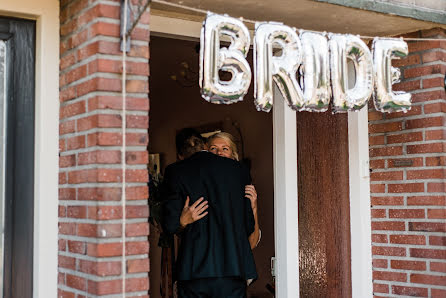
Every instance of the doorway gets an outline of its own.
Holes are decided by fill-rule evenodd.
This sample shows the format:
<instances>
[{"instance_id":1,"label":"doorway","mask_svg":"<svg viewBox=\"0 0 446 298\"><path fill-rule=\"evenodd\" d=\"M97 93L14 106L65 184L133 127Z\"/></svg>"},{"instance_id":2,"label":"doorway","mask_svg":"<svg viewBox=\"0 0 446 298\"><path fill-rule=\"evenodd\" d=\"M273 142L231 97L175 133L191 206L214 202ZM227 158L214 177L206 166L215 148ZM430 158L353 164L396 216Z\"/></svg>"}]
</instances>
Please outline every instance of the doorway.
<instances>
[{"instance_id":1,"label":"doorway","mask_svg":"<svg viewBox=\"0 0 446 298\"><path fill-rule=\"evenodd\" d=\"M250 166L252 179L258 193L258 203L259 221L262 232L262 238L257 248L253 250L257 269L260 278L248 288L251 297L273 297L267 285L272 283L270 261L274 254L273 158L272 117L272 113L261 113L256 111L253 101L253 85L242 102L231 105L217 105L209 103L201 98L198 82L199 40L191 41L152 36L150 45L151 53L149 147L149 154L159 154L161 173L167 165L176 161L175 136L180 129L187 127L193 127L204 133L222 130L230 133L235 137L241 160ZM151 287L151 297L158 297L159 290L160 266L161 253L157 246L158 236L157 232L151 225L150 247L151 275L150 279ZM247 61L253 61L251 56Z\"/></svg>"},{"instance_id":2,"label":"doorway","mask_svg":"<svg viewBox=\"0 0 446 298\"><path fill-rule=\"evenodd\" d=\"M0 223L2 232L1 239L1 248L2 291L3 297L32 297L33 289L33 231L34 209L34 153L35 77L35 22L26 20L0 17L0 131L1 135L0 152L0 194L1 198L0 207Z\"/></svg>"}]
</instances>

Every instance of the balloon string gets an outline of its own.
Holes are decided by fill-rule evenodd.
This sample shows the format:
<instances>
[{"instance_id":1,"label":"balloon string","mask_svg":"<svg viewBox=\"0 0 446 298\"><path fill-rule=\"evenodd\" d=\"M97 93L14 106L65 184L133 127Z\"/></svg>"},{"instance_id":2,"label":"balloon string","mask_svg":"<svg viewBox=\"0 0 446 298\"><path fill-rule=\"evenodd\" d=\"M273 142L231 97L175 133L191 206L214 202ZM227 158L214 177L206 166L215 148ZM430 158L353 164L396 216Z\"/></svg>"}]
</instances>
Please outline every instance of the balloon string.
<instances>
[{"instance_id":1,"label":"balloon string","mask_svg":"<svg viewBox=\"0 0 446 298\"><path fill-rule=\"evenodd\" d=\"M152 3L156 3L163 4L174 7L179 8L186 10L201 13L206 15L209 11L202 9L169 2L161 0L152 0ZM401 37L397 39L402 39L408 41L446 41L446 39L444 38L409 38ZM377 37L386 37L391 38L391 36L376 36L374 37L372 36L356 35L362 39L365 39L369 40L373 39ZM261 21L252 20L241 17L240 20L247 23L251 23L254 24L259 22ZM308 30L306 31L310 31L320 33L327 33L324 31Z\"/></svg>"},{"instance_id":2,"label":"balloon string","mask_svg":"<svg viewBox=\"0 0 446 298\"><path fill-rule=\"evenodd\" d=\"M122 140L121 157L122 175L121 198L122 220L121 232L122 249L121 269L122 275L122 297L126 297L126 243L125 239L126 235L126 188L125 186L126 182L126 74L127 40L127 18L128 0L124 0L124 9L125 9L122 30L123 41L122 62Z\"/></svg>"}]
</instances>

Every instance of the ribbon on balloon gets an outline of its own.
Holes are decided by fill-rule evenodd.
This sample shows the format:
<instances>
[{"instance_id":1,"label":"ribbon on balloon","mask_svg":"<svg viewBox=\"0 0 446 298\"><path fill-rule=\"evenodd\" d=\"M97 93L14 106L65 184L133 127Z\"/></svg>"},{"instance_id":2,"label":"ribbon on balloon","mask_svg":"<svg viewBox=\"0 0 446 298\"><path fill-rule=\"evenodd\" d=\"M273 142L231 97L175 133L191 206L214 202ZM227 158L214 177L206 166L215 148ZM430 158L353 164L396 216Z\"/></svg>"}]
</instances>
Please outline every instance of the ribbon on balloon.
<instances>
[{"instance_id":1,"label":"ribbon on balloon","mask_svg":"<svg viewBox=\"0 0 446 298\"><path fill-rule=\"evenodd\" d=\"M269 112L273 105L273 84L276 84L290 108L297 111L326 112L331 104L333 113L352 111L358 111L366 105L369 99L373 96L376 109L382 112L408 111L411 106L411 94L401 91L393 91L391 86L399 80L400 70L391 66L391 60L408 56L408 45L402 39L384 38L374 38L371 52L368 47L358 36L297 30L281 23L271 22L256 22L253 45L254 51L254 102L257 110ZM252 75L250 66L246 58L251 44L249 30L241 20L224 15L209 13L203 23L200 41L200 77L199 81L202 97L210 102L220 104L230 104L241 101L248 91ZM353 63L355 81L349 83L348 62ZM221 71L230 73L231 79L226 81L221 78ZM228 41L228 46L221 46L222 39Z\"/></svg>"}]
</instances>

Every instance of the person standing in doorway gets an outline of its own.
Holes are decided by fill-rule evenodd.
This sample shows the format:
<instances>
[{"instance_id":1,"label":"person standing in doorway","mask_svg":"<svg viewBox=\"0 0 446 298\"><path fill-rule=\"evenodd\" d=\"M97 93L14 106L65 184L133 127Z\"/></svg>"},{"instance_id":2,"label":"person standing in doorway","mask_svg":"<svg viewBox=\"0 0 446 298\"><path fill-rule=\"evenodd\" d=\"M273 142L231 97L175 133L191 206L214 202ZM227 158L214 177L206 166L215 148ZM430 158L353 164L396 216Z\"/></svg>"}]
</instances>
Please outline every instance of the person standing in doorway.
<instances>
[{"instance_id":1,"label":"person standing in doorway","mask_svg":"<svg viewBox=\"0 0 446 298\"><path fill-rule=\"evenodd\" d=\"M245 186L251 184L249 172L237 161L216 155L205 151L205 143L198 133L182 134L187 136L177 138L177 151L181 160L167 167L165 173L166 200L164 206L164 230L169 233L176 233L181 238L175 269L175 277L178 282L178 294L180 298L187 297L238 298L246 297L246 280L258 278L249 240L249 236L254 232L255 222L250 200L245 197Z\"/></svg>"}]
</instances>

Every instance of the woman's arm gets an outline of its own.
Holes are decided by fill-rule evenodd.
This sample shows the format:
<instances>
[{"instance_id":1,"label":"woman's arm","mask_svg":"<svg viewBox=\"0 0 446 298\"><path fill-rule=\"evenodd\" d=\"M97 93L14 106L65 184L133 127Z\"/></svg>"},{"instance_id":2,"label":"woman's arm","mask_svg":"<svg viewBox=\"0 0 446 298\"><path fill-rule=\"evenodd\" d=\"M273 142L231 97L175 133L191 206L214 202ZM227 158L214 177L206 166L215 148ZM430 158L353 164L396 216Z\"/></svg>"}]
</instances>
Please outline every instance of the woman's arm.
<instances>
[{"instance_id":1,"label":"woman's arm","mask_svg":"<svg viewBox=\"0 0 446 298\"><path fill-rule=\"evenodd\" d=\"M258 244L260 240L261 234L258 221L257 204L257 193L255 189L254 185L246 185L245 188L245 196L250 199L252 211L253 213L255 224L254 228L254 232L249 236L249 240L251 248L252 249L254 249Z\"/></svg>"}]
</instances>

